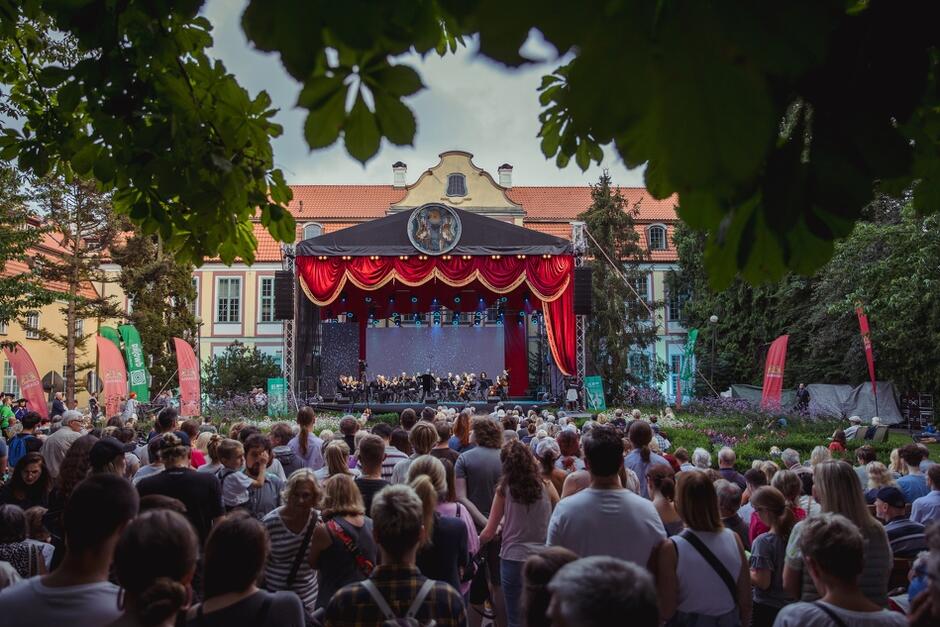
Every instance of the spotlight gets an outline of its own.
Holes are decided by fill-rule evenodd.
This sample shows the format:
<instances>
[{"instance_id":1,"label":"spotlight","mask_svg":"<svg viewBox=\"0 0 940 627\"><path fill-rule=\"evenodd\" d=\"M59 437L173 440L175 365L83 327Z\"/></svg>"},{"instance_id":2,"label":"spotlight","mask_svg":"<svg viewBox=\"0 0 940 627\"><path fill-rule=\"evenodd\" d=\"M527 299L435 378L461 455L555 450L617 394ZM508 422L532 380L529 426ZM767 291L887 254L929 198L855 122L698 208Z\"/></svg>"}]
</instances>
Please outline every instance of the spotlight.
<instances>
[{"instance_id":1,"label":"spotlight","mask_svg":"<svg viewBox=\"0 0 940 627\"><path fill-rule=\"evenodd\" d=\"M452 315L452 319L451 323L454 327L455 326L459 325L459 313L455 311Z\"/></svg>"},{"instance_id":2,"label":"spotlight","mask_svg":"<svg viewBox=\"0 0 940 627\"><path fill-rule=\"evenodd\" d=\"M418 301L418 297L416 296L412 296L410 299L413 304L417 303Z\"/></svg>"},{"instance_id":3,"label":"spotlight","mask_svg":"<svg viewBox=\"0 0 940 627\"><path fill-rule=\"evenodd\" d=\"M352 319L354 316L353 312L347 312L346 314L346 318L348 319Z\"/></svg>"},{"instance_id":4,"label":"spotlight","mask_svg":"<svg viewBox=\"0 0 940 627\"><path fill-rule=\"evenodd\" d=\"M459 304L461 301L461 297L459 296L455 296L453 302L457 304Z\"/></svg>"},{"instance_id":5,"label":"spotlight","mask_svg":"<svg viewBox=\"0 0 940 627\"><path fill-rule=\"evenodd\" d=\"M365 300L366 303L371 303L372 301L372 297L370 296L366 296L364 300Z\"/></svg>"},{"instance_id":6,"label":"spotlight","mask_svg":"<svg viewBox=\"0 0 940 627\"><path fill-rule=\"evenodd\" d=\"M388 302L391 304L395 304L395 300L394 296L389 296L388 298Z\"/></svg>"}]
</instances>

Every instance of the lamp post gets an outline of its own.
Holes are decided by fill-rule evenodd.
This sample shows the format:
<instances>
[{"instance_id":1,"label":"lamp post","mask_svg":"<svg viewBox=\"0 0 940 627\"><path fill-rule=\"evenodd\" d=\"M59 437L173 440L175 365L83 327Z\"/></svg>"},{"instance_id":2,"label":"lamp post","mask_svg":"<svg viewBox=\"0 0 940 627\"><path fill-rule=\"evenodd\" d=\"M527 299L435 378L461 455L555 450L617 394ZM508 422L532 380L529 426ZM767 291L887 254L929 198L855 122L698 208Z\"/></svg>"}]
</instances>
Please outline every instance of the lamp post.
<instances>
[{"instance_id":1,"label":"lamp post","mask_svg":"<svg viewBox=\"0 0 940 627\"><path fill-rule=\"evenodd\" d=\"M717 324L719 320L718 315L712 314L709 319L709 322L712 326L712 334L710 368L710 377L711 385L714 386L714 376L716 356L716 346L718 329Z\"/></svg>"}]
</instances>

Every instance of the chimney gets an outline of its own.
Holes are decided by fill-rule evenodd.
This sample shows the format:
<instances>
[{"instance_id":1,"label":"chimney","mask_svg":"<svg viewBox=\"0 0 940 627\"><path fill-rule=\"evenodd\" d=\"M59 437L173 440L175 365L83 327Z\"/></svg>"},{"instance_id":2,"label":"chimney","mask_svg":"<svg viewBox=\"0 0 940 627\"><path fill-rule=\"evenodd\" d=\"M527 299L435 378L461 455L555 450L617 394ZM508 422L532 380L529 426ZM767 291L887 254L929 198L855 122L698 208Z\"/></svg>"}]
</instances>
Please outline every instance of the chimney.
<instances>
[{"instance_id":1,"label":"chimney","mask_svg":"<svg viewBox=\"0 0 940 627\"><path fill-rule=\"evenodd\" d=\"M513 166L507 163L501 164L498 169L498 179L499 185L505 188L512 188L512 176Z\"/></svg>"},{"instance_id":2,"label":"chimney","mask_svg":"<svg viewBox=\"0 0 940 627\"><path fill-rule=\"evenodd\" d=\"M392 165L393 175L393 187L398 188L402 188L406 186L406 181L407 165L401 161L397 161Z\"/></svg>"}]
</instances>

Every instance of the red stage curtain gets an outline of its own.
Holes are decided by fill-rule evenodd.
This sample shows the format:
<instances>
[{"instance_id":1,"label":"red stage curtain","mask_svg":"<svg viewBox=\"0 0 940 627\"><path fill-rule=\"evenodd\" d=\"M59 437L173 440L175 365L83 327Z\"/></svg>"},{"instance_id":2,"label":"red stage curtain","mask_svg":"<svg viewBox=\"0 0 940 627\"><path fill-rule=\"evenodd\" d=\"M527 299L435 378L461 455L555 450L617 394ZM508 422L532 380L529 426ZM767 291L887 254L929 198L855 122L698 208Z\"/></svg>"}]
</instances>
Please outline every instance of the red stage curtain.
<instances>
[{"instance_id":1,"label":"red stage curtain","mask_svg":"<svg viewBox=\"0 0 940 627\"><path fill-rule=\"evenodd\" d=\"M509 370L510 378L509 395L514 396L524 396L528 383L528 353L526 325L507 320L504 326L504 360L505 368Z\"/></svg>"},{"instance_id":2,"label":"red stage curtain","mask_svg":"<svg viewBox=\"0 0 940 627\"><path fill-rule=\"evenodd\" d=\"M334 302L348 282L365 291L375 291L394 280L414 288L436 280L451 288L466 286L475 281L494 294L508 294L519 288L528 289L541 304L545 317L549 342L557 365L564 374L573 374L575 369L575 343L573 301L573 259L570 255L517 257L513 255L499 257L477 256L465 259L458 255L433 257L420 255L412 255L405 257L332 257L298 256L295 262L304 292L317 306L324 307Z\"/></svg>"}]
</instances>

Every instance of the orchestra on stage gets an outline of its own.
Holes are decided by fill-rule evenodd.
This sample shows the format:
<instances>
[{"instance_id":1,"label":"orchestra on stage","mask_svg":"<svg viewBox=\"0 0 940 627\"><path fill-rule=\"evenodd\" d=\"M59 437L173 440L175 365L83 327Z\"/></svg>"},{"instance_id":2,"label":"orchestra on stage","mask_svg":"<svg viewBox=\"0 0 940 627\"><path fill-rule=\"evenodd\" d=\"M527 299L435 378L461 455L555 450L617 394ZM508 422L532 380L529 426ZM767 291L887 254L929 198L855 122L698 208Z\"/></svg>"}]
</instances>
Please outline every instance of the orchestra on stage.
<instances>
[{"instance_id":1,"label":"orchestra on stage","mask_svg":"<svg viewBox=\"0 0 940 627\"><path fill-rule=\"evenodd\" d=\"M478 373L448 373L444 376L429 372L409 375L403 371L400 375L390 376L380 374L370 378L363 370L359 377L344 374L338 378L337 395L345 398L354 403L387 403L426 402L428 398L438 402L484 401L495 398L507 401L509 389L509 370L504 370L495 380L489 377L485 371Z\"/></svg>"}]
</instances>

